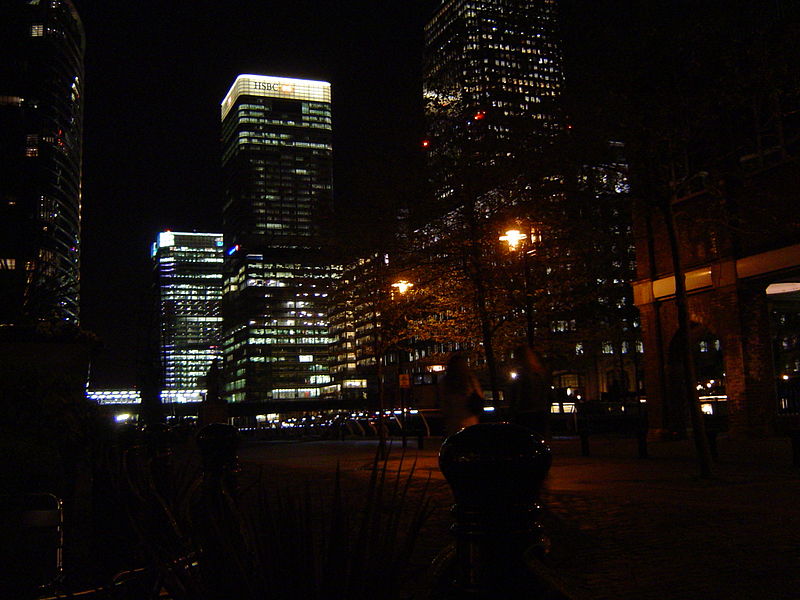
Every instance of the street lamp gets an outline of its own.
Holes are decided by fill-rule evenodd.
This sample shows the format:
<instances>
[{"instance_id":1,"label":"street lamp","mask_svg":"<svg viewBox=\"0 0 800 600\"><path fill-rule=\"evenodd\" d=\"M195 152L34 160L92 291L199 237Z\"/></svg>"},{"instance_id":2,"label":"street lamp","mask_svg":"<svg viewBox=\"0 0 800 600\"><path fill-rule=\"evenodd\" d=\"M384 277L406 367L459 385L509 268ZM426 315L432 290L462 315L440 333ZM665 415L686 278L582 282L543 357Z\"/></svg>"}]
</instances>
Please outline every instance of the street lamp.
<instances>
[{"instance_id":1,"label":"street lamp","mask_svg":"<svg viewBox=\"0 0 800 600\"><path fill-rule=\"evenodd\" d=\"M505 241L508 245L510 251L516 251L524 241L528 239L527 235L522 233L516 229L506 230L505 235L499 237L500 241Z\"/></svg>"},{"instance_id":2,"label":"street lamp","mask_svg":"<svg viewBox=\"0 0 800 600\"><path fill-rule=\"evenodd\" d=\"M398 346L397 350L398 366L398 383L401 409L402 447L407 448L406 423L406 390L410 390L410 378L408 374L402 373L402 361L403 351ZM411 289L414 284L406 280L399 280L391 285L402 296Z\"/></svg>"},{"instance_id":3,"label":"street lamp","mask_svg":"<svg viewBox=\"0 0 800 600\"><path fill-rule=\"evenodd\" d=\"M529 234L521 232L519 229L509 229L499 239L507 244L510 252L522 251L523 264L526 330L527 343L529 347L533 348L534 336L534 330L532 296L532 287L530 279L530 272L529 255L535 250L534 245L541 241L541 235L537 233L534 229L531 229Z\"/></svg>"},{"instance_id":4,"label":"street lamp","mask_svg":"<svg viewBox=\"0 0 800 600\"><path fill-rule=\"evenodd\" d=\"M401 280L394 283L390 286L394 288L402 295L406 293L414 284L405 280Z\"/></svg>"}]
</instances>

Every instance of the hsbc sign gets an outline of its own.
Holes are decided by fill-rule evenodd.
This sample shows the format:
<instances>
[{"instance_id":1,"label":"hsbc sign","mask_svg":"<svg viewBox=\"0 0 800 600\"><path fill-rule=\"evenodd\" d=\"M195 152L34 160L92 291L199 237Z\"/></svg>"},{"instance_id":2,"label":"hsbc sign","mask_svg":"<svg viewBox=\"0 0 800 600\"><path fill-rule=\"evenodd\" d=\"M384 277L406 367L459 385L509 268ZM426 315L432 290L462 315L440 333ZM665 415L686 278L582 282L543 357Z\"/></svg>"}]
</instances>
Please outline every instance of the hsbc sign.
<instances>
[{"instance_id":1,"label":"hsbc sign","mask_svg":"<svg viewBox=\"0 0 800 600\"><path fill-rule=\"evenodd\" d=\"M253 85L256 89L261 91L276 92L290 93L294 91L294 86L290 84L286 83L263 81L253 81Z\"/></svg>"}]
</instances>

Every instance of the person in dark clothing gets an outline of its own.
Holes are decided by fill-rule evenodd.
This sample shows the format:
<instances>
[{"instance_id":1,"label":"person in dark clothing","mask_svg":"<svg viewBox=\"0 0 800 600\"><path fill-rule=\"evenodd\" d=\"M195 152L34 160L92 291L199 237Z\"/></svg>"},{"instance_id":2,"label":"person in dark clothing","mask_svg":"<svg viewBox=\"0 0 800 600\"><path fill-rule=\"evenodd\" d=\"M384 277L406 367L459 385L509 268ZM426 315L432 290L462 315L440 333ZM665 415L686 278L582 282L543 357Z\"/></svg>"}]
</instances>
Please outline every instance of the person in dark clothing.
<instances>
[{"instance_id":1,"label":"person in dark clothing","mask_svg":"<svg viewBox=\"0 0 800 600\"><path fill-rule=\"evenodd\" d=\"M552 392L550 371L546 367L539 353L526 346L521 346L514 351L515 358L516 376L511 385L509 407L512 422L529 428L545 438L549 437L549 421L551 406Z\"/></svg>"},{"instance_id":2,"label":"person in dark clothing","mask_svg":"<svg viewBox=\"0 0 800 600\"><path fill-rule=\"evenodd\" d=\"M479 417L483 410L483 391L477 378L470 368L466 357L457 354L452 356L448 362L446 372L440 383L440 400L441 408L445 421L445 435L449 436L464 428L479 423Z\"/></svg>"}]
</instances>

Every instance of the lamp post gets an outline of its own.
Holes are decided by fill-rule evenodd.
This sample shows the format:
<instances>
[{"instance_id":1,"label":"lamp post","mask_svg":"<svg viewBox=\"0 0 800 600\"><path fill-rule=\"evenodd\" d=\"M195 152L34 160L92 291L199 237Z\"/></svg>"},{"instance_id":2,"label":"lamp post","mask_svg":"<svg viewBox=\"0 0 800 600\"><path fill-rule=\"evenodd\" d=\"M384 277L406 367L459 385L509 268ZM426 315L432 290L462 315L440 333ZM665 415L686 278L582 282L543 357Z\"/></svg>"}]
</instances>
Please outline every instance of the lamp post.
<instances>
[{"instance_id":1,"label":"lamp post","mask_svg":"<svg viewBox=\"0 0 800 600\"><path fill-rule=\"evenodd\" d=\"M400 400L401 416L401 425L402 447L407 448L406 423L406 406L405 397L406 391L410 386L410 378L408 374L402 373L402 350L398 347L398 384ZM406 280L399 280L391 285L401 296L407 293L414 284Z\"/></svg>"},{"instance_id":2,"label":"lamp post","mask_svg":"<svg viewBox=\"0 0 800 600\"><path fill-rule=\"evenodd\" d=\"M530 234L524 233L517 229L510 229L505 232L505 235L500 236L499 240L507 243L510 252L515 252L521 249L523 261L524 288L525 306L526 328L526 337L528 346L532 348L534 341L534 331L533 310L531 289L529 255L535 250L535 244L539 242L541 237L535 230L531 229Z\"/></svg>"}]
</instances>

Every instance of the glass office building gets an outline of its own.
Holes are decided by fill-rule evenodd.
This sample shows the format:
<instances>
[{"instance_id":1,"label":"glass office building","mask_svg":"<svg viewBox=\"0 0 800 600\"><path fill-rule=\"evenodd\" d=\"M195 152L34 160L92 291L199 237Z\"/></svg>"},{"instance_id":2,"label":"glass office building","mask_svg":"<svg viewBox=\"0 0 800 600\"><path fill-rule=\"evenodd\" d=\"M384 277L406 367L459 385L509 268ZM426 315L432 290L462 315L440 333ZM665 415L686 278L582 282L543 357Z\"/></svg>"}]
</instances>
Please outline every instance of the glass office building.
<instances>
[{"instance_id":1,"label":"glass office building","mask_svg":"<svg viewBox=\"0 0 800 600\"><path fill-rule=\"evenodd\" d=\"M556 0L445 0L425 28L424 89L429 99L437 97L440 105L458 101L463 115L471 119L472 130L481 134L488 129L502 139L509 129L524 129L546 135L559 126L556 104L563 85L562 60L557 32Z\"/></svg>"},{"instance_id":2,"label":"glass office building","mask_svg":"<svg viewBox=\"0 0 800 600\"><path fill-rule=\"evenodd\" d=\"M218 233L194 233L165 231L158 234L152 248L152 255L158 292L162 380L164 401L180 401L183 396L199 398L199 390L205 389L205 378L213 360L221 358L221 310L223 267L223 235Z\"/></svg>"},{"instance_id":3,"label":"glass office building","mask_svg":"<svg viewBox=\"0 0 800 600\"><path fill-rule=\"evenodd\" d=\"M0 325L32 324L42 320L59 320L79 324L79 293L84 34L80 18L71 0L51 0L39 2L4 0L0 5L0 37L4 41L0 56Z\"/></svg>"},{"instance_id":4,"label":"glass office building","mask_svg":"<svg viewBox=\"0 0 800 600\"><path fill-rule=\"evenodd\" d=\"M328 366L329 325L327 317L328 295L337 271L322 247L320 227L332 209L331 89L327 82L257 75L239 75L222 102L222 159L224 192L223 225L226 254L223 312L224 396L230 401L287 401L319 398L322 388L330 382Z\"/></svg>"}]
</instances>

